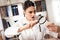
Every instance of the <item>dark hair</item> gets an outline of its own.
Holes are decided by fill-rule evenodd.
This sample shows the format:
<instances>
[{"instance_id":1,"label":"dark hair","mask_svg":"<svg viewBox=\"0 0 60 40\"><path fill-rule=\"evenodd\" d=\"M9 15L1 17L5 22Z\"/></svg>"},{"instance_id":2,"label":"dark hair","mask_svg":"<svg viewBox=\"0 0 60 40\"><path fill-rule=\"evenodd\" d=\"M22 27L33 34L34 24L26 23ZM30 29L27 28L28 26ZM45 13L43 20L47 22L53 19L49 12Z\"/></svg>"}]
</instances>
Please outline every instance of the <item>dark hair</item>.
<instances>
[{"instance_id":1,"label":"dark hair","mask_svg":"<svg viewBox=\"0 0 60 40\"><path fill-rule=\"evenodd\" d=\"M23 8L25 11L28 7L32 6L35 6L33 2L32 1L28 1L28 0L24 2Z\"/></svg>"}]
</instances>

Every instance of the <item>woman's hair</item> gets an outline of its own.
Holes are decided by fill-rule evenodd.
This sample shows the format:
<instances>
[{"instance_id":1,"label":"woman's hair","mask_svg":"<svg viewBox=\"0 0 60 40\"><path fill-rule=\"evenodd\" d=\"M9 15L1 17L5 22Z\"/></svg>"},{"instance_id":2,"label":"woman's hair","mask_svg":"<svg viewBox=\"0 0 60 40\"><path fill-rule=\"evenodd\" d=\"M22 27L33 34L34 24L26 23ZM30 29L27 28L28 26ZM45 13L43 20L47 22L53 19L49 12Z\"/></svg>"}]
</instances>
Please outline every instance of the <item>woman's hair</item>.
<instances>
[{"instance_id":1,"label":"woman's hair","mask_svg":"<svg viewBox=\"0 0 60 40\"><path fill-rule=\"evenodd\" d=\"M24 2L23 8L25 11L28 7L35 6L33 2L28 0Z\"/></svg>"}]
</instances>

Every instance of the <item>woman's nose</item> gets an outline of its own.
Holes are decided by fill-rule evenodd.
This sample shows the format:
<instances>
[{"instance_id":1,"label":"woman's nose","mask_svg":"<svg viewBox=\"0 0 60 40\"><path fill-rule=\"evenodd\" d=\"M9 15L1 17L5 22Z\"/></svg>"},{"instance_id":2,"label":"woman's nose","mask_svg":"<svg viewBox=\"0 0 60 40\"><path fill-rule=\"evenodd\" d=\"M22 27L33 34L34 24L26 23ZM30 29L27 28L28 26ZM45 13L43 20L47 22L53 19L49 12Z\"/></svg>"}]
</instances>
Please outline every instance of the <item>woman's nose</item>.
<instances>
[{"instance_id":1,"label":"woman's nose","mask_svg":"<svg viewBox=\"0 0 60 40\"><path fill-rule=\"evenodd\" d=\"M36 15L34 14L36 13L32 13L32 16Z\"/></svg>"}]
</instances>

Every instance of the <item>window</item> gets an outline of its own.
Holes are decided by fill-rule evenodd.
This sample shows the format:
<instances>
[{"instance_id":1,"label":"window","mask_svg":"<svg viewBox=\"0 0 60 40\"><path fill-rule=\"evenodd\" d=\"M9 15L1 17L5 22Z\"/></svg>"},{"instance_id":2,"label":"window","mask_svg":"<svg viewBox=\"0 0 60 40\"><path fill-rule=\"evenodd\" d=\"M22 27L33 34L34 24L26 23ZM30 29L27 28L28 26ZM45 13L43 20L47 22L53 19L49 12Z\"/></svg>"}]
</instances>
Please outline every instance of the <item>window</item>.
<instances>
[{"instance_id":1,"label":"window","mask_svg":"<svg viewBox=\"0 0 60 40\"><path fill-rule=\"evenodd\" d=\"M18 15L19 15L18 10L18 9L17 5L12 5L11 8L12 8L12 12L13 16Z\"/></svg>"},{"instance_id":2,"label":"window","mask_svg":"<svg viewBox=\"0 0 60 40\"><path fill-rule=\"evenodd\" d=\"M8 18L9 16L9 8L10 7L6 6L6 14Z\"/></svg>"},{"instance_id":3,"label":"window","mask_svg":"<svg viewBox=\"0 0 60 40\"><path fill-rule=\"evenodd\" d=\"M35 1L36 9L37 13L38 12L46 11L46 5L45 0L41 0L43 1Z\"/></svg>"},{"instance_id":4,"label":"window","mask_svg":"<svg viewBox=\"0 0 60 40\"><path fill-rule=\"evenodd\" d=\"M36 9L37 12L41 12L42 10L41 1L35 1Z\"/></svg>"}]
</instances>

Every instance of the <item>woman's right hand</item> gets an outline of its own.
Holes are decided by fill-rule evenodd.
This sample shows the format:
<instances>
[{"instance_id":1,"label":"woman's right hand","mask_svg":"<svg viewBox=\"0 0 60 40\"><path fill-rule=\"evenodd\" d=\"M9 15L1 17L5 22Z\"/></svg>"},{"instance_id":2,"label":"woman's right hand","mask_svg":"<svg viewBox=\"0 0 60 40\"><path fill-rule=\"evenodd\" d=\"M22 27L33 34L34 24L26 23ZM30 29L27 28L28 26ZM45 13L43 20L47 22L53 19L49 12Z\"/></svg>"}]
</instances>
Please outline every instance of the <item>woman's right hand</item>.
<instances>
[{"instance_id":1,"label":"woman's right hand","mask_svg":"<svg viewBox=\"0 0 60 40\"><path fill-rule=\"evenodd\" d=\"M38 20L33 20L35 21L30 21L29 24L24 25L26 26L23 26L24 31L25 29L29 29L33 27L34 27L34 24L35 26L38 22Z\"/></svg>"},{"instance_id":2,"label":"woman's right hand","mask_svg":"<svg viewBox=\"0 0 60 40\"><path fill-rule=\"evenodd\" d=\"M18 32L20 32L24 30L29 29L33 27L34 27L34 24L35 26L38 22L38 20L33 20L35 21L30 21L30 23L18 29Z\"/></svg>"},{"instance_id":3,"label":"woman's right hand","mask_svg":"<svg viewBox=\"0 0 60 40\"><path fill-rule=\"evenodd\" d=\"M33 26L36 25L38 22L38 20L33 20L35 21L30 21L29 26L29 28L35 27Z\"/></svg>"}]
</instances>

